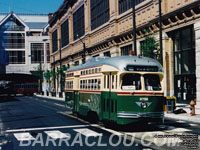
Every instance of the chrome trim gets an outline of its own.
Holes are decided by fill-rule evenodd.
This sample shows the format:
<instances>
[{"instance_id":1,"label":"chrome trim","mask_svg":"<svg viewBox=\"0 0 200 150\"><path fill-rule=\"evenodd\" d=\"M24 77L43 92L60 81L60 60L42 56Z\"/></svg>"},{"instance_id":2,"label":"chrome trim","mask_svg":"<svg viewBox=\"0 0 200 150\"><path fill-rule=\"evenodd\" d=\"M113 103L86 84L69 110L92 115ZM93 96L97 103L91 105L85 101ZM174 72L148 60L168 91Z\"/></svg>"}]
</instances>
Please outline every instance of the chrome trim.
<instances>
[{"instance_id":1,"label":"chrome trim","mask_svg":"<svg viewBox=\"0 0 200 150\"><path fill-rule=\"evenodd\" d=\"M146 112L142 113L138 112L118 112L117 115L118 118L163 118L164 117L164 113L162 112L155 113L151 112Z\"/></svg>"}]
</instances>

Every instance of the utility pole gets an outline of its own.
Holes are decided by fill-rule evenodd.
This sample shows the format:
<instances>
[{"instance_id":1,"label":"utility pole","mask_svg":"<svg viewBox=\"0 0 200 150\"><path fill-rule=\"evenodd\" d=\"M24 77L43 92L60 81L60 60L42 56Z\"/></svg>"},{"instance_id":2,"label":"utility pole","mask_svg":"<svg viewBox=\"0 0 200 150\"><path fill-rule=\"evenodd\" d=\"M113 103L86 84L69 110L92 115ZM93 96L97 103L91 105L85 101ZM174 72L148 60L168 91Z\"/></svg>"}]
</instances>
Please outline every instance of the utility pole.
<instances>
[{"instance_id":1,"label":"utility pole","mask_svg":"<svg viewBox=\"0 0 200 150\"><path fill-rule=\"evenodd\" d=\"M86 60L85 56L86 58L86 56L85 52L86 54L86 47L85 42L83 42L81 38L80 38L78 34L77 33L77 38L80 40L83 45L83 49L82 60L82 64L84 64Z\"/></svg>"},{"instance_id":2,"label":"utility pole","mask_svg":"<svg viewBox=\"0 0 200 150\"><path fill-rule=\"evenodd\" d=\"M42 92L42 57L40 55L40 70L39 68L40 72L40 95Z\"/></svg>"},{"instance_id":3,"label":"utility pole","mask_svg":"<svg viewBox=\"0 0 200 150\"><path fill-rule=\"evenodd\" d=\"M132 12L133 16L132 14L133 18L133 41L134 49L134 53L137 57L137 48L136 35L136 25L135 12L135 3L136 5L135 0L132 0Z\"/></svg>"},{"instance_id":4,"label":"utility pole","mask_svg":"<svg viewBox=\"0 0 200 150\"><path fill-rule=\"evenodd\" d=\"M86 60L85 61L86 54L85 56L86 50L86 46L84 42L83 45L83 49L82 62L84 64Z\"/></svg>"},{"instance_id":5,"label":"utility pole","mask_svg":"<svg viewBox=\"0 0 200 150\"><path fill-rule=\"evenodd\" d=\"M64 97L62 96L63 92L63 90L62 86L63 88L62 83L62 70L61 72L62 64L62 53L61 55L62 44L61 37L59 40L59 46L60 44L59 49L59 53L60 57L59 61L60 65L60 95L61 93L60 97Z\"/></svg>"},{"instance_id":6,"label":"utility pole","mask_svg":"<svg viewBox=\"0 0 200 150\"><path fill-rule=\"evenodd\" d=\"M160 44L160 62L162 66L163 64L163 49L162 34L162 5L161 4L162 0L159 0L159 30Z\"/></svg>"},{"instance_id":7,"label":"utility pole","mask_svg":"<svg viewBox=\"0 0 200 150\"><path fill-rule=\"evenodd\" d=\"M55 73L55 55L53 55L53 70L54 76L53 77L54 87L54 91L53 92L57 91L56 90L56 86ZM55 92L54 94L56 94Z\"/></svg>"}]
</instances>

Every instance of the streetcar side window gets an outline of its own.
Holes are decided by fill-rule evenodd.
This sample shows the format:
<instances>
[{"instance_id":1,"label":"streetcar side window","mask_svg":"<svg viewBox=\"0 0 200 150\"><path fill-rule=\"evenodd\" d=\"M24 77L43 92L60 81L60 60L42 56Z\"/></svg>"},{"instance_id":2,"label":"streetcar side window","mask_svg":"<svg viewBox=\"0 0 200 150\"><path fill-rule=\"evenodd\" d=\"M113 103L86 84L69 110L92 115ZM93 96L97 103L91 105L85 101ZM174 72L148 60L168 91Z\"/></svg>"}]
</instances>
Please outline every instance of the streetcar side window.
<instances>
[{"instance_id":1,"label":"streetcar side window","mask_svg":"<svg viewBox=\"0 0 200 150\"><path fill-rule=\"evenodd\" d=\"M107 75L107 89L109 89L110 79L110 75Z\"/></svg>"},{"instance_id":2,"label":"streetcar side window","mask_svg":"<svg viewBox=\"0 0 200 150\"><path fill-rule=\"evenodd\" d=\"M118 79L117 77L118 77L116 74L116 80L115 85L116 87L115 87L117 90L117 87L118 81L117 83Z\"/></svg>"},{"instance_id":3,"label":"streetcar side window","mask_svg":"<svg viewBox=\"0 0 200 150\"><path fill-rule=\"evenodd\" d=\"M106 77L108 76L104 75L104 88L106 88Z\"/></svg>"},{"instance_id":4,"label":"streetcar side window","mask_svg":"<svg viewBox=\"0 0 200 150\"><path fill-rule=\"evenodd\" d=\"M161 91L162 90L160 82L160 79L158 75L152 75L148 74L150 75L144 75L145 87L146 90L149 91Z\"/></svg>"},{"instance_id":5,"label":"streetcar side window","mask_svg":"<svg viewBox=\"0 0 200 150\"><path fill-rule=\"evenodd\" d=\"M83 89L83 80L81 80L80 83L80 89Z\"/></svg>"},{"instance_id":6,"label":"streetcar side window","mask_svg":"<svg viewBox=\"0 0 200 150\"><path fill-rule=\"evenodd\" d=\"M97 79L95 79L94 88L96 90L97 90L97 86L98 82L97 84Z\"/></svg>"},{"instance_id":7,"label":"streetcar side window","mask_svg":"<svg viewBox=\"0 0 200 150\"><path fill-rule=\"evenodd\" d=\"M101 86L101 81L102 80L98 79L98 90L100 90Z\"/></svg>"},{"instance_id":8,"label":"streetcar side window","mask_svg":"<svg viewBox=\"0 0 200 150\"><path fill-rule=\"evenodd\" d=\"M73 81L66 81L66 85L65 83L66 89L73 89Z\"/></svg>"},{"instance_id":9,"label":"streetcar side window","mask_svg":"<svg viewBox=\"0 0 200 150\"><path fill-rule=\"evenodd\" d=\"M92 80L88 80L88 88L90 91L90 81Z\"/></svg>"},{"instance_id":10,"label":"streetcar side window","mask_svg":"<svg viewBox=\"0 0 200 150\"><path fill-rule=\"evenodd\" d=\"M114 89L114 88L115 78L114 80L115 76L113 74L112 76L112 89Z\"/></svg>"},{"instance_id":11,"label":"streetcar side window","mask_svg":"<svg viewBox=\"0 0 200 150\"><path fill-rule=\"evenodd\" d=\"M91 90L95 89L94 88L94 79L92 79L91 82Z\"/></svg>"},{"instance_id":12,"label":"streetcar side window","mask_svg":"<svg viewBox=\"0 0 200 150\"><path fill-rule=\"evenodd\" d=\"M124 76L123 74L122 80L122 84L121 88L124 90L141 90L141 76L138 74L125 74Z\"/></svg>"}]
</instances>

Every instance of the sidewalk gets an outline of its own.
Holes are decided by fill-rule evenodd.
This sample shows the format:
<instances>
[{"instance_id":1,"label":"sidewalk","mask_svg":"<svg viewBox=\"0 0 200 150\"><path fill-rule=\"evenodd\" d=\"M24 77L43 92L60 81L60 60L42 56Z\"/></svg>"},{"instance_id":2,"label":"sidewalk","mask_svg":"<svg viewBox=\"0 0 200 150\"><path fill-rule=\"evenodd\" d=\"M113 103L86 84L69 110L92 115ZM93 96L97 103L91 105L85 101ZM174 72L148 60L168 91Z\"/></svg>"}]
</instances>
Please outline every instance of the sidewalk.
<instances>
[{"instance_id":1,"label":"sidewalk","mask_svg":"<svg viewBox=\"0 0 200 150\"><path fill-rule=\"evenodd\" d=\"M165 118L168 119L173 119L183 121L190 121L196 123L200 123L200 114L192 116L188 113L177 114L171 113L166 113L165 111Z\"/></svg>"},{"instance_id":2,"label":"sidewalk","mask_svg":"<svg viewBox=\"0 0 200 150\"><path fill-rule=\"evenodd\" d=\"M43 98L47 98L56 100L65 101L65 100L64 96L63 98L56 97L48 96L43 95L35 94L35 96Z\"/></svg>"}]
</instances>

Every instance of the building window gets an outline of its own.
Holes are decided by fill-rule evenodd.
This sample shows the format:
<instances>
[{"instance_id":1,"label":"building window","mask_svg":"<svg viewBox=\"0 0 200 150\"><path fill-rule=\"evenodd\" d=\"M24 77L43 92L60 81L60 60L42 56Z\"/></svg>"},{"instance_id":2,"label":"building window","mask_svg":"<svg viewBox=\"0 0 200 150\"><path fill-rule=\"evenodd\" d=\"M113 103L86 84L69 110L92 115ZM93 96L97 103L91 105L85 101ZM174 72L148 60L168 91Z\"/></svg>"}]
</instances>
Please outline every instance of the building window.
<instances>
[{"instance_id":1,"label":"building window","mask_svg":"<svg viewBox=\"0 0 200 150\"><path fill-rule=\"evenodd\" d=\"M44 44L42 43L31 43L31 63L39 63L44 61Z\"/></svg>"},{"instance_id":2,"label":"building window","mask_svg":"<svg viewBox=\"0 0 200 150\"><path fill-rule=\"evenodd\" d=\"M8 51L9 60L8 58L9 61L9 64L25 64L25 51Z\"/></svg>"},{"instance_id":3,"label":"building window","mask_svg":"<svg viewBox=\"0 0 200 150\"><path fill-rule=\"evenodd\" d=\"M7 19L5 23L0 27L1 29L1 31L24 31L25 29L25 27L13 16L11 16L11 17Z\"/></svg>"},{"instance_id":4,"label":"building window","mask_svg":"<svg viewBox=\"0 0 200 150\"><path fill-rule=\"evenodd\" d=\"M69 27L68 20L66 20L61 26L61 37L62 41L61 39L62 43L62 47L63 47L69 44Z\"/></svg>"},{"instance_id":5,"label":"building window","mask_svg":"<svg viewBox=\"0 0 200 150\"><path fill-rule=\"evenodd\" d=\"M108 52L104 52L104 56L112 57L111 56L110 51L106 51Z\"/></svg>"},{"instance_id":6,"label":"building window","mask_svg":"<svg viewBox=\"0 0 200 150\"><path fill-rule=\"evenodd\" d=\"M95 29L105 23L108 22L109 18L110 18L109 11L109 0L91 0L91 5L90 9L91 13L91 28L92 30Z\"/></svg>"},{"instance_id":7,"label":"building window","mask_svg":"<svg viewBox=\"0 0 200 150\"><path fill-rule=\"evenodd\" d=\"M92 57L98 57L100 55L98 54L97 54Z\"/></svg>"},{"instance_id":8,"label":"building window","mask_svg":"<svg viewBox=\"0 0 200 150\"><path fill-rule=\"evenodd\" d=\"M133 0L118 0L119 12L119 14L121 14L132 8L132 4ZM143 2L144 1L146 0L134 0L136 5L137 5Z\"/></svg>"},{"instance_id":9,"label":"building window","mask_svg":"<svg viewBox=\"0 0 200 150\"><path fill-rule=\"evenodd\" d=\"M84 17L84 5L80 7L73 15L73 28L74 40L75 40L79 37L83 36L85 33L85 26L84 22L85 24Z\"/></svg>"},{"instance_id":10,"label":"building window","mask_svg":"<svg viewBox=\"0 0 200 150\"><path fill-rule=\"evenodd\" d=\"M133 50L132 45L131 43L130 45L122 47L121 48L121 56L128 56L129 55L129 51L132 50Z\"/></svg>"},{"instance_id":11,"label":"building window","mask_svg":"<svg viewBox=\"0 0 200 150\"><path fill-rule=\"evenodd\" d=\"M174 47L175 65L175 73L176 75L187 74L195 74L195 60L194 62L195 55L195 51L194 34L192 28L184 28L184 29L177 31L175 35L174 33ZM189 56L191 57L188 57Z\"/></svg>"},{"instance_id":12,"label":"building window","mask_svg":"<svg viewBox=\"0 0 200 150\"><path fill-rule=\"evenodd\" d=\"M57 30L55 30L52 34L52 47L53 53L57 51L58 49L58 45L57 41L58 43Z\"/></svg>"},{"instance_id":13,"label":"building window","mask_svg":"<svg viewBox=\"0 0 200 150\"><path fill-rule=\"evenodd\" d=\"M25 49L25 34L23 33L0 33L0 47L6 49Z\"/></svg>"},{"instance_id":14,"label":"building window","mask_svg":"<svg viewBox=\"0 0 200 150\"><path fill-rule=\"evenodd\" d=\"M193 25L188 27L177 30L172 34L173 36L174 56L174 83L175 95L177 98L177 102L189 104L190 100L194 99L196 95L196 77L195 72L196 66L195 61L196 56L195 55L195 38Z\"/></svg>"},{"instance_id":15,"label":"building window","mask_svg":"<svg viewBox=\"0 0 200 150\"><path fill-rule=\"evenodd\" d=\"M74 64L74 66L78 66L79 65L79 61L75 61Z\"/></svg>"},{"instance_id":16,"label":"building window","mask_svg":"<svg viewBox=\"0 0 200 150\"><path fill-rule=\"evenodd\" d=\"M47 59L47 63L50 63L50 50L49 43L46 43L46 49Z\"/></svg>"}]
</instances>

